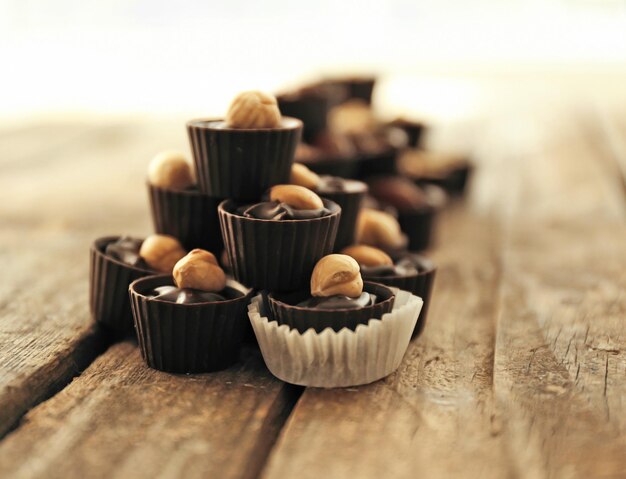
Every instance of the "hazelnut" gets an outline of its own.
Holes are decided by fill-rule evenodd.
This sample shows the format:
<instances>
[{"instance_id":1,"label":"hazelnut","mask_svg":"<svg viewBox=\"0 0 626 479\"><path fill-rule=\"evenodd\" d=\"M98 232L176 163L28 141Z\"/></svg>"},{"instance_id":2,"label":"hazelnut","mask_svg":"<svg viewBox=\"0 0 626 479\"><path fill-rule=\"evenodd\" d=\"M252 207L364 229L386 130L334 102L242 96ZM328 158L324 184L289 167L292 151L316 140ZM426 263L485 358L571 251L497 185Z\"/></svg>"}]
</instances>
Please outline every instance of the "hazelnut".
<instances>
[{"instance_id":1,"label":"hazelnut","mask_svg":"<svg viewBox=\"0 0 626 479\"><path fill-rule=\"evenodd\" d=\"M167 235L155 234L146 238L143 242L140 249L139 254L151 268L164 273L171 273L174 266L178 260L185 256L186 252L178 240L174 237Z\"/></svg>"},{"instance_id":2,"label":"hazelnut","mask_svg":"<svg viewBox=\"0 0 626 479\"><path fill-rule=\"evenodd\" d=\"M223 270L219 265L215 256L210 252L200 249L194 249L176 263L173 269L173 275L176 285L180 288L189 288L212 292L218 292L224 289L226 284L226 276Z\"/></svg>"},{"instance_id":3,"label":"hazelnut","mask_svg":"<svg viewBox=\"0 0 626 479\"><path fill-rule=\"evenodd\" d=\"M308 188L313 190L317 188L320 178L317 174L304 165L299 163L294 163L291 170L290 183Z\"/></svg>"},{"instance_id":4,"label":"hazelnut","mask_svg":"<svg viewBox=\"0 0 626 479\"><path fill-rule=\"evenodd\" d=\"M393 261L389 255L383 251L377 248L365 245L353 245L343 249L341 253L350 256L356 260L360 265L372 267L376 266L393 265Z\"/></svg>"},{"instance_id":5,"label":"hazelnut","mask_svg":"<svg viewBox=\"0 0 626 479\"><path fill-rule=\"evenodd\" d=\"M192 167L182 154L174 151L165 151L158 154L151 160L148 170L148 180L152 185L163 188L177 190L182 190L196 183L195 182Z\"/></svg>"},{"instance_id":6,"label":"hazelnut","mask_svg":"<svg viewBox=\"0 0 626 479\"><path fill-rule=\"evenodd\" d=\"M352 257L341 254L332 254L326 256L319 260L314 268L311 279L311 292L312 296L324 297L336 295L344 295L350 297L356 297L360 296L363 290L363 281L360 272L359 264Z\"/></svg>"},{"instance_id":7,"label":"hazelnut","mask_svg":"<svg viewBox=\"0 0 626 479\"><path fill-rule=\"evenodd\" d=\"M277 201L288 205L296 209L301 210L320 209L324 207L322 200L319 196L307 188L297 185L277 185L271 188L270 197L271 201Z\"/></svg>"},{"instance_id":8,"label":"hazelnut","mask_svg":"<svg viewBox=\"0 0 626 479\"><path fill-rule=\"evenodd\" d=\"M357 225L357 242L369 245L395 249L404 247L407 241L406 237L402 233L399 223L393 216L388 213L368 208L363 208L358 216Z\"/></svg>"},{"instance_id":9,"label":"hazelnut","mask_svg":"<svg viewBox=\"0 0 626 479\"><path fill-rule=\"evenodd\" d=\"M365 101L357 99L353 99L333 108L329 113L328 123L330 131L337 134L344 135L350 135L368 133L374 131L377 125L371 108Z\"/></svg>"},{"instance_id":10,"label":"hazelnut","mask_svg":"<svg viewBox=\"0 0 626 479\"><path fill-rule=\"evenodd\" d=\"M274 128L279 126L281 122L281 115L276 98L272 95L257 91L245 91L236 96L231 103L225 119L226 127L247 129L256 128Z\"/></svg>"}]
</instances>

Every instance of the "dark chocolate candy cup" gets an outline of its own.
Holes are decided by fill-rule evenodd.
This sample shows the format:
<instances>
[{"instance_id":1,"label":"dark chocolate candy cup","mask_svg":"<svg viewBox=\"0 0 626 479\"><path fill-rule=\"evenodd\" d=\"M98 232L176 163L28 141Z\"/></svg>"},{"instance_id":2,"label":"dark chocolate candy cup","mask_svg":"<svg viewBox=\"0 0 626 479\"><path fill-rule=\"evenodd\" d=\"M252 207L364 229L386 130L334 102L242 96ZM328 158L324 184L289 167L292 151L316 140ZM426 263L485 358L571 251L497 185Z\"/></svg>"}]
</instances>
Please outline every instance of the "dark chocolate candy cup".
<instances>
[{"instance_id":1,"label":"dark chocolate candy cup","mask_svg":"<svg viewBox=\"0 0 626 479\"><path fill-rule=\"evenodd\" d=\"M360 99L365 101L366 103L371 104L373 92L376 81L376 77L354 77L356 78L335 79L327 80L325 83L332 86L336 85L345 88L346 92L346 100L353 99Z\"/></svg>"},{"instance_id":2,"label":"dark chocolate candy cup","mask_svg":"<svg viewBox=\"0 0 626 479\"><path fill-rule=\"evenodd\" d=\"M397 151L396 149L390 149L383 152L375 154L363 154L357 161L357 178L364 180L373 176L384 175L393 175L397 173L396 161Z\"/></svg>"},{"instance_id":3,"label":"dark chocolate candy cup","mask_svg":"<svg viewBox=\"0 0 626 479\"><path fill-rule=\"evenodd\" d=\"M175 373L199 373L215 371L227 368L238 360L247 321L247 307L252 295L252 291L233 281L228 281L226 286L245 292L244 296L226 301L191 304L179 304L147 297L147 293L160 286L173 285L173 281L170 275L159 275L140 279L131 284L127 293L131 299L135 328L142 356L149 367L163 371Z\"/></svg>"},{"instance_id":4,"label":"dark chocolate candy cup","mask_svg":"<svg viewBox=\"0 0 626 479\"><path fill-rule=\"evenodd\" d=\"M405 120L397 120L389 123L390 126L399 128L405 132L407 136L408 142L408 147L416 148L420 145L422 136L425 130L425 125L421 123Z\"/></svg>"},{"instance_id":5,"label":"dark chocolate candy cup","mask_svg":"<svg viewBox=\"0 0 626 479\"><path fill-rule=\"evenodd\" d=\"M410 292L415 295L420 297L424 302L417 322L413 332L412 337L416 337L422 332L426 322L432 289L436 273L436 265L428 259L422 256L411 253L407 253L411 256L420 264L420 270L418 273L406 276L368 276L364 279L389 286L398 288L402 290ZM407 254L403 254L395 259L399 259Z\"/></svg>"},{"instance_id":6,"label":"dark chocolate candy cup","mask_svg":"<svg viewBox=\"0 0 626 479\"><path fill-rule=\"evenodd\" d=\"M435 226L436 209L432 207L419 208L421 209L403 211L399 211L398 216L398 220L402 230L407 236L409 240L408 249L412 251L421 251L430 247L433 241Z\"/></svg>"},{"instance_id":7,"label":"dark chocolate candy cup","mask_svg":"<svg viewBox=\"0 0 626 479\"><path fill-rule=\"evenodd\" d=\"M282 95L277 97L279 108L281 112L284 116L297 118L303 122L303 130L302 135L304 140L310 142L322 131L326 130L327 117L331 104L331 99L319 94L301 94L290 95Z\"/></svg>"},{"instance_id":8,"label":"dark chocolate candy cup","mask_svg":"<svg viewBox=\"0 0 626 479\"><path fill-rule=\"evenodd\" d=\"M95 240L90 249L90 308L93 319L107 328L116 332L124 334L132 331L133 319L128 296L128 285L139 278L154 274L154 271L132 266L106 255L104 252L107 245L119 239L119 235L110 237L103 237Z\"/></svg>"},{"instance_id":9,"label":"dark chocolate candy cup","mask_svg":"<svg viewBox=\"0 0 626 479\"><path fill-rule=\"evenodd\" d=\"M187 127L198 178L200 190L207 195L217 198L229 198L245 200L258 199L271 186L288 182L296 148L301 136L302 122L294 118L283 117L281 126L276 128L260 129L244 129L226 128L222 120L201 119L189 121Z\"/></svg>"},{"instance_id":10,"label":"dark chocolate candy cup","mask_svg":"<svg viewBox=\"0 0 626 479\"><path fill-rule=\"evenodd\" d=\"M154 228L157 233L167 234L176 237L188 251L197 248L201 248L209 251L219 257L223 249L223 244L217 211L217 206L223 200L210 197L197 191L189 190L180 191L168 190L148 184L149 197Z\"/></svg>"},{"instance_id":11,"label":"dark chocolate candy cup","mask_svg":"<svg viewBox=\"0 0 626 479\"><path fill-rule=\"evenodd\" d=\"M381 319L382 315L391 311L393 307L395 296L392 290L381 284L370 282L364 282L364 292L376 294L378 298L375 304L367 307L350 310L324 310L299 307L294 305L306 299L311 296L308 290L289 293L280 293L272 292L267 295L273 320L297 330L302 333L311 328L318 333L329 327L335 331L339 331L344 328L355 330L359 324L367 324L370 319Z\"/></svg>"},{"instance_id":12,"label":"dark chocolate candy cup","mask_svg":"<svg viewBox=\"0 0 626 479\"><path fill-rule=\"evenodd\" d=\"M319 259L332 252L340 219L341 209L336 203L324 199L324 204L333 213L321 218L301 220L264 220L244 217L235 213L239 205L231 200L224 201L218 207L224 243L235 278L250 287L275 291L290 291L302 289L308 286L313 268Z\"/></svg>"},{"instance_id":13,"label":"dark chocolate candy cup","mask_svg":"<svg viewBox=\"0 0 626 479\"><path fill-rule=\"evenodd\" d=\"M341 216L337 234L333 251L337 252L350 245L355 244L357 218L362 206L363 200L367 192L367 185L359 183L363 185L362 191L346 191L324 192L317 192L322 197L328 199L338 204L341 208Z\"/></svg>"},{"instance_id":14,"label":"dark chocolate candy cup","mask_svg":"<svg viewBox=\"0 0 626 479\"><path fill-rule=\"evenodd\" d=\"M468 163L453 169L444 176L440 178L432 178L424 177L417 180L417 184L424 185L431 184L439 186L452 195L462 195L465 190L473 169L472 165Z\"/></svg>"}]
</instances>

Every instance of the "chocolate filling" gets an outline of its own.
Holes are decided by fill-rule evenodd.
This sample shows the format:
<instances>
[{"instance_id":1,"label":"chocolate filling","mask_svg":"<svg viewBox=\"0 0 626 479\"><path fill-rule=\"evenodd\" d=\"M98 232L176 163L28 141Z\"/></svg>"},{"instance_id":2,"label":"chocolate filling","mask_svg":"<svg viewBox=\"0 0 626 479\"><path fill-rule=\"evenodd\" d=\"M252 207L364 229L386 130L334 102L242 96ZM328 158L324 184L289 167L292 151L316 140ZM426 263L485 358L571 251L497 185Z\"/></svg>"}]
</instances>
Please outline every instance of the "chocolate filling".
<instances>
[{"instance_id":1,"label":"chocolate filling","mask_svg":"<svg viewBox=\"0 0 626 479\"><path fill-rule=\"evenodd\" d=\"M145 269L151 269L139 254L139 253L143 240L134 238L127 236L123 236L117 240L108 244L105 248L105 254L110 257L134 267L139 267Z\"/></svg>"},{"instance_id":2,"label":"chocolate filling","mask_svg":"<svg viewBox=\"0 0 626 479\"><path fill-rule=\"evenodd\" d=\"M326 208L299 210L292 207L284 203L280 203L273 201L269 201L242 207L237 210L237 213L245 217L266 220L301 220L318 218L330 215L331 211Z\"/></svg>"},{"instance_id":3,"label":"chocolate filling","mask_svg":"<svg viewBox=\"0 0 626 479\"><path fill-rule=\"evenodd\" d=\"M412 276L424 271L424 270L418 259L408 256L399 260L393 265L367 266L361 266L361 273L364 278L370 278L392 276Z\"/></svg>"},{"instance_id":4,"label":"chocolate filling","mask_svg":"<svg viewBox=\"0 0 626 479\"><path fill-rule=\"evenodd\" d=\"M376 303L376 295L365 292L362 292L360 296L356 298L352 298L344 295L337 295L326 297L311 297L297 304L296 306L310 309L329 310L335 310L356 309L370 306Z\"/></svg>"},{"instance_id":5,"label":"chocolate filling","mask_svg":"<svg viewBox=\"0 0 626 479\"><path fill-rule=\"evenodd\" d=\"M161 286L156 288L146 295L150 298L180 304L193 304L224 301L237 298L243 296L243 293L232 288L227 288L217 293L187 288L178 288L174 286Z\"/></svg>"}]
</instances>

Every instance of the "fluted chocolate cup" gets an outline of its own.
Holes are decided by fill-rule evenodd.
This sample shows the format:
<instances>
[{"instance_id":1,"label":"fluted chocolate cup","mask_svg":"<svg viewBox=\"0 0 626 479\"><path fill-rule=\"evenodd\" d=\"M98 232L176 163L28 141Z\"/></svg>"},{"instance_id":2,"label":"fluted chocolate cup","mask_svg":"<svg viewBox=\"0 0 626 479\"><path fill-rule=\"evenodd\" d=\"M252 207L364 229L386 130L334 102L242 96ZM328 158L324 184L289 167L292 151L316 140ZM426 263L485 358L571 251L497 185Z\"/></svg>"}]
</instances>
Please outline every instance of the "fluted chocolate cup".
<instances>
[{"instance_id":1,"label":"fluted chocolate cup","mask_svg":"<svg viewBox=\"0 0 626 479\"><path fill-rule=\"evenodd\" d=\"M133 328L133 318L128 296L128 285L139 278L154 274L154 271L138 267L132 266L105 254L106 246L118 240L119 236L96 238L90 249L90 291L89 300L91 313L94 320L108 329L121 334L125 334L131 332Z\"/></svg>"},{"instance_id":2,"label":"fluted chocolate cup","mask_svg":"<svg viewBox=\"0 0 626 479\"><path fill-rule=\"evenodd\" d=\"M176 237L188 251L197 248L208 250L220 258L223 248L223 244L217 211L217 206L223 200L210 197L196 190L186 190L178 191L161 188L148 183L148 191L154 228L157 233L166 234Z\"/></svg>"},{"instance_id":3,"label":"fluted chocolate cup","mask_svg":"<svg viewBox=\"0 0 626 479\"><path fill-rule=\"evenodd\" d=\"M423 208L406 211L399 211L398 216L398 221L402 230L408 236L408 249L412 251L422 251L429 248L433 241L435 226L436 209L430 206L424 206Z\"/></svg>"},{"instance_id":4,"label":"fluted chocolate cup","mask_svg":"<svg viewBox=\"0 0 626 479\"><path fill-rule=\"evenodd\" d=\"M335 85L343 87L346 89L346 100L353 99L359 99L364 101L369 104L371 104L373 92L376 81L376 77L350 77L352 78L335 79L327 80L326 83L330 85Z\"/></svg>"},{"instance_id":5,"label":"fluted chocolate cup","mask_svg":"<svg viewBox=\"0 0 626 479\"><path fill-rule=\"evenodd\" d=\"M435 185L440 187L453 196L459 196L464 194L469 179L473 170L473 167L469 162L458 166L450 171L446 174L440 177L423 177L415 182L419 185Z\"/></svg>"},{"instance_id":6,"label":"fluted chocolate cup","mask_svg":"<svg viewBox=\"0 0 626 479\"><path fill-rule=\"evenodd\" d=\"M357 161L357 170L356 177L359 179L364 180L374 176L385 175L392 175L397 173L396 159L397 151L395 148L390 148L379 153L366 153L361 155Z\"/></svg>"},{"instance_id":7,"label":"fluted chocolate cup","mask_svg":"<svg viewBox=\"0 0 626 479\"><path fill-rule=\"evenodd\" d=\"M309 142L313 141L318 134L326 129L327 123L327 117L331 104L331 99L320 93L308 92L306 93L299 93L279 95L277 98L278 105L281 112L284 116L297 118L303 122L303 129L302 136L305 141Z\"/></svg>"},{"instance_id":8,"label":"fluted chocolate cup","mask_svg":"<svg viewBox=\"0 0 626 479\"><path fill-rule=\"evenodd\" d=\"M418 272L410 275L396 275L384 276L366 275L362 273L366 281L370 281L401 289L420 297L423 301L423 306L414 330L412 336L414 338L421 334L424 328L427 318L431 295L437 268L435 264L430 260L417 254L411 253L405 253L393 257L398 260L409 255L418 266Z\"/></svg>"},{"instance_id":9,"label":"fluted chocolate cup","mask_svg":"<svg viewBox=\"0 0 626 479\"><path fill-rule=\"evenodd\" d=\"M316 191L320 196L336 203L341 207L341 216L337 234L333 251L337 252L350 245L355 244L356 234L356 226L358 215L362 207L363 201L368 190L367 184L354 180L346 180L346 188L342 191Z\"/></svg>"},{"instance_id":10,"label":"fluted chocolate cup","mask_svg":"<svg viewBox=\"0 0 626 479\"><path fill-rule=\"evenodd\" d=\"M328 327L337 332L344 328L355 330L359 324L367 324L370 319L381 319L384 314L392 310L395 297L392 290L381 284L370 282L364 282L363 291L373 294L377 297L375 304L366 307L355 309L344 309L326 310L296 306L300 302L310 297L310 292L306 290L288 293L279 293L275 292L269 293L267 297L273 320L286 325L303 333L309 329L313 329L319 333Z\"/></svg>"},{"instance_id":11,"label":"fluted chocolate cup","mask_svg":"<svg viewBox=\"0 0 626 479\"><path fill-rule=\"evenodd\" d=\"M314 265L323 257L332 253L342 210L335 202L323 199L324 205L332 213L321 218L298 220L265 220L245 217L236 213L237 208L241 205L232 200L226 200L219 205L218 210L225 247L235 278L249 287L274 291L291 291L307 288Z\"/></svg>"},{"instance_id":12,"label":"fluted chocolate cup","mask_svg":"<svg viewBox=\"0 0 626 479\"><path fill-rule=\"evenodd\" d=\"M224 369L238 361L243 337L247 323L247 307L252 295L252 291L231 280L227 281L227 287L243 293L240 297L224 301L189 304L181 304L149 297L149 293L157 287L174 285L171 275L160 275L139 279L131 284L127 292L131 300L135 328L142 356L149 367L163 371L175 373L203 373Z\"/></svg>"},{"instance_id":13,"label":"fluted chocolate cup","mask_svg":"<svg viewBox=\"0 0 626 479\"><path fill-rule=\"evenodd\" d=\"M200 119L189 121L187 127L200 189L204 193L215 198L230 198L240 200L256 200L271 186L288 182L296 148L301 136L302 122L295 118L283 117L279 127L263 129L242 129L226 127L222 120Z\"/></svg>"}]
</instances>

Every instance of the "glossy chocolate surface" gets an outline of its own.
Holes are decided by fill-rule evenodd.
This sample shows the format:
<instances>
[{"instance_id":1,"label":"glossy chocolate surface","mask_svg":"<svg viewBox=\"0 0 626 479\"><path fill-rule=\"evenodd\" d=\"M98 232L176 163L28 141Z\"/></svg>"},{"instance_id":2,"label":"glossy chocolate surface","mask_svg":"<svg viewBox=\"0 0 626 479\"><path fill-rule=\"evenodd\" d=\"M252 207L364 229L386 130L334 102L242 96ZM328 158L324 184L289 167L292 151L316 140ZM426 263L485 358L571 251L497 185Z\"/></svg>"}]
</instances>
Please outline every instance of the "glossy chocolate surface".
<instances>
[{"instance_id":1,"label":"glossy chocolate surface","mask_svg":"<svg viewBox=\"0 0 626 479\"><path fill-rule=\"evenodd\" d=\"M139 253L143 240L134 238L128 236L124 236L106 245L104 253L108 256L131 266L147 269L151 269L140 256Z\"/></svg>"},{"instance_id":2,"label":"glossy chocolate surface","mask_svg":"<svg viewBox=\"0 0 626 479\"><path fill-rule=\"evenodd\" d=\"M364 279L365 278L398 277L396 276L404 277L413 276L427 271L431 268L426 263L425 265L422 258L416 255L409 254L400 258L392 265L368 266L361 265L361 273Z\"/></svg>"},{"instance_id":3,"label":"glossy chocolate surface","mask_svg":"<svg viewBox=\"0 0 626 479\"><path fill-rule=\"evenodd\" d=\"M299 210L292 207L286 204L273 201L269 201L241 207L236 212L245 217L266 220L300 220L320 218L331 214L330 210L326 208Z\"/></svg>"},{"instance_id":4,"label":"glossy chocolate surface","mask_svg":"<svg viewBox=\"0 0 626 479\"><path fill-rule=\"evenodd\" d=\"M232 288L226 288L218 293L211 292L187 288L180 288L173 286L167 285L155 288L146 295L150 298L180 304L195 304L225 301L243 296L243 293Z\"/></svg>"},{"instance_id":5,"label":"glossy chocolate surface","mask_svg":"<svg viewBox=\"0 0 626 479\"><path fill-rule=\"evenodd\" d=\"M352 298L344 295L337 295L326 297L311 297L297 304L296 306L304 308L324 310L337 310L356 309L370 306L376 303L376 295L365 292L362 292L360 296L356 298Z\"/></svg>"}]
</instances>

